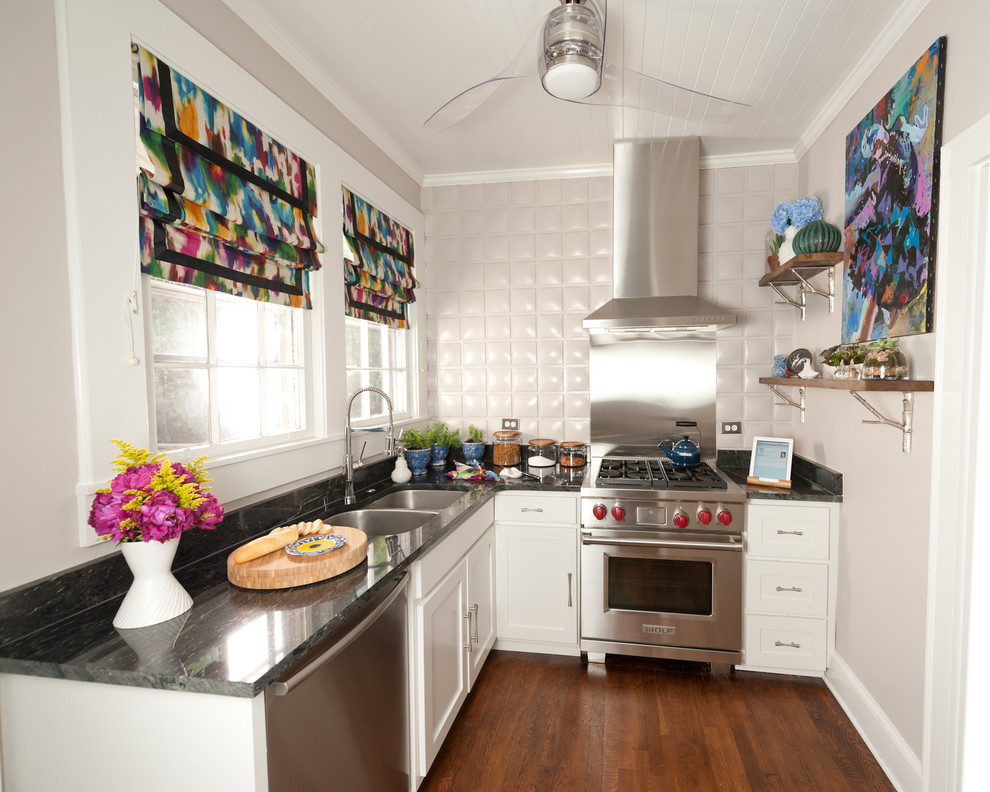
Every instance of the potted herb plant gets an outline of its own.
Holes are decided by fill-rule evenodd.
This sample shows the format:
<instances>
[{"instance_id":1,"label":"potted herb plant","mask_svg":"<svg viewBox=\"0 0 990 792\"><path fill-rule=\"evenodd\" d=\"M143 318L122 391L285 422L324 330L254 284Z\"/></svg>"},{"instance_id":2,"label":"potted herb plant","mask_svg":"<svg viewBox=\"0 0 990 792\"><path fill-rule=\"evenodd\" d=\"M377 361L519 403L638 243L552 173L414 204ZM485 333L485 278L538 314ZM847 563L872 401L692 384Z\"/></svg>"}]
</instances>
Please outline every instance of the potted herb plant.
<instances>
[{"instance_id":1,"label":"potted herb plant","mask_svg":"<svg viewBox=\"0 0 990 792\"><path fill-rule=\"evenodd\" d=\"M405 457L412 474L416 476L425 474L430 461L431 453L431 442L423 432L415 428L407 428L402 433L399 440L400 445L405 449Z\"/></svg>"},{"instance_id":2,"label":"potted herb plant","mask_svg":"<svg viewBox=\"0 0 990 792\"><path fill-rule=\"evenodd\" d=\"M444 422L440 421L432 424L427 431L426 438L431 446L431 466L445 466L447 456L451 447L457 448L461 446L459 435L459 430L453 430Z\"/></svg>"},{"instance_id":3,"label":"potted herb plant","mask_svg":"<svg viewBox=\"0 0 990 792\"><path fill-rule=\"evenodd\" d=\"M465 462L468 466L479 467L485 451L485 445L483 431L474 425L469 425L467 432L467 440L463 442L462 446Z\"/></svg>"},{"instance_id":4,"label":"potted herb plant","mask_svg":"<svg viewBox=\"0 0 990 792\"><path fill-rule=\"evenodd\" d=\"M459 430L454 430L445 422L439 421L432 424L427 431L426 436L431 445L431 466L444 466L450 449L462 446L459 436Z\"/></svg>"}]
</instances>

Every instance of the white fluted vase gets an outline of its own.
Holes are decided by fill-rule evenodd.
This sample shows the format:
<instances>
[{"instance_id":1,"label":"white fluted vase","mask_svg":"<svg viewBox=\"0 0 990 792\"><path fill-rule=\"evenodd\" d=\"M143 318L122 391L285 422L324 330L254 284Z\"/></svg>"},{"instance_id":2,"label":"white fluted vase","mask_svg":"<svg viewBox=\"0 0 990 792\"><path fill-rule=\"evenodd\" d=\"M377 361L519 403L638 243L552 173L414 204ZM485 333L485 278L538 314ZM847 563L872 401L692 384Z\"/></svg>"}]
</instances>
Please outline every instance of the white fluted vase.
<instances>
[{"instance_id":1,"label":"white fluted vase","mask_svg":"<svg viewBox=\"0 0 990 792\"><path fill-rule=\"evenodd\" d=\"M193 603L192 598L172 574L171 567L178 545L179 537L163 542L125 542L120 545L122 553L134 577L133 581L113 621L113 626L120 629L138 628L160 623L174 618L190 609Z\"/></svg>"}]
</instances>

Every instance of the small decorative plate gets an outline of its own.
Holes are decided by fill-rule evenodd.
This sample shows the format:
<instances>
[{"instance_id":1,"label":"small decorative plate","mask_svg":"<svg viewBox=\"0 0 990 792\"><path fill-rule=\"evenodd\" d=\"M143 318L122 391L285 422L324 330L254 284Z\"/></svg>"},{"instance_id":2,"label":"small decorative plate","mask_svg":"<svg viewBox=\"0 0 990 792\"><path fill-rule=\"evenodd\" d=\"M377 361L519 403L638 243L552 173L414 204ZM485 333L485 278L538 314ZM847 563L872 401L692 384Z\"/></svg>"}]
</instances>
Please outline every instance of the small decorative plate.
<instances>
[{"instance_id":1,"label":"small decorative plate","mask_svg":"<svg viewBox=\"0 0 990 792\"><path fill-rule=\"evenodd\" d=\"M326 535L309 536L298 540L288 545L285 550L289 555L298 556L312 556L330 552L344 546L347 540L343 536L335 534L324 534Z\"/></svg>"},{"instance_id":2,"label":"small decorative plate","mask_svg":"<svg viewBox=\"0 0 990 792\"><path fill-rule=\"evenodd\" d=\"M792 351L786 358L786 367L787 371L796 374L800 374L806 364L810 364L812 359L811 353L807 349L799 348Z\"/></svg>"}]
</instances>

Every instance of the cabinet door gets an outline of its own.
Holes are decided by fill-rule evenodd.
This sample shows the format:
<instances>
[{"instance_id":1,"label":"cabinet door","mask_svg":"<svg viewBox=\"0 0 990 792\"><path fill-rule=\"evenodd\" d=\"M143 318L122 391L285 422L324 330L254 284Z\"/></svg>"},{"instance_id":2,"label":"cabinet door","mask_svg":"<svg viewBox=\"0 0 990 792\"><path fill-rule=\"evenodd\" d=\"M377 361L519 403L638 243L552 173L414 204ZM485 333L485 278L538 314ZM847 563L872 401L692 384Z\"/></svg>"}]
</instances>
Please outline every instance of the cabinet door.
<instances>
[{"instance_id":1,"label":"cabinet door","mask_svg":"<svg viewBox=\"0 0 990 792\"><path fill-rule=\"evenodd\" d=\"M519 640L570 645L575 645L578 640L577 575L577 528L534 525L496 525L497 619L497 634L500 639Z\"/></svg>"},{"instance_id":2,"label":"cabinet door","mask_svg":"<svg viewBox=\"0 0 990 792\"><path fill-rule=\"evenodd\" d=\"M495 533L493 527L480 539L467 556L468 595L469 627L470 631L469 672L469 682L472 687L495 641Z\"/></svg>"},{"instance_id":3,"label":"cabinet door","mask_svg":"<svg viewBox=\"0 0 990 792\"><path fill-rule=\"evenodd\" d=\"M415 630L418 658L416 687L420 720L418 724L417 757L420 775L425 776L450 728L468 692L468 683L465 660L467 637L465 603L467 599L466 584L466 565L461 563L432 591L415 605Z\"/></svg>"}]
</instances>

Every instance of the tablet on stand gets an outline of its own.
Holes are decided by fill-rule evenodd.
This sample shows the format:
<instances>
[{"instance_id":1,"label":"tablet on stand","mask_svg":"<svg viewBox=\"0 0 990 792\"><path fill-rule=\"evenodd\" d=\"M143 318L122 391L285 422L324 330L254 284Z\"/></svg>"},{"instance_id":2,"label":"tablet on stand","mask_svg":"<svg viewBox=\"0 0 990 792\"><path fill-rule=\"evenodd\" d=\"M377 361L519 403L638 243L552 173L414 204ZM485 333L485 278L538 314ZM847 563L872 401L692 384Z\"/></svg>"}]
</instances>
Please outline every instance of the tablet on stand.
<instances>
[{"instance_id":1,"label":"tablet on stand","mask_svg":"<svg viewBox=\"0 0 990 792\"><path fill-rule=\"evenodd\" d=\"M793 439L766 437L755 437L752 449L749 472L747 479L748 483L757 486L770 486L791 489L791 472L793 453Z\"/></svg>"}]
</instances>

